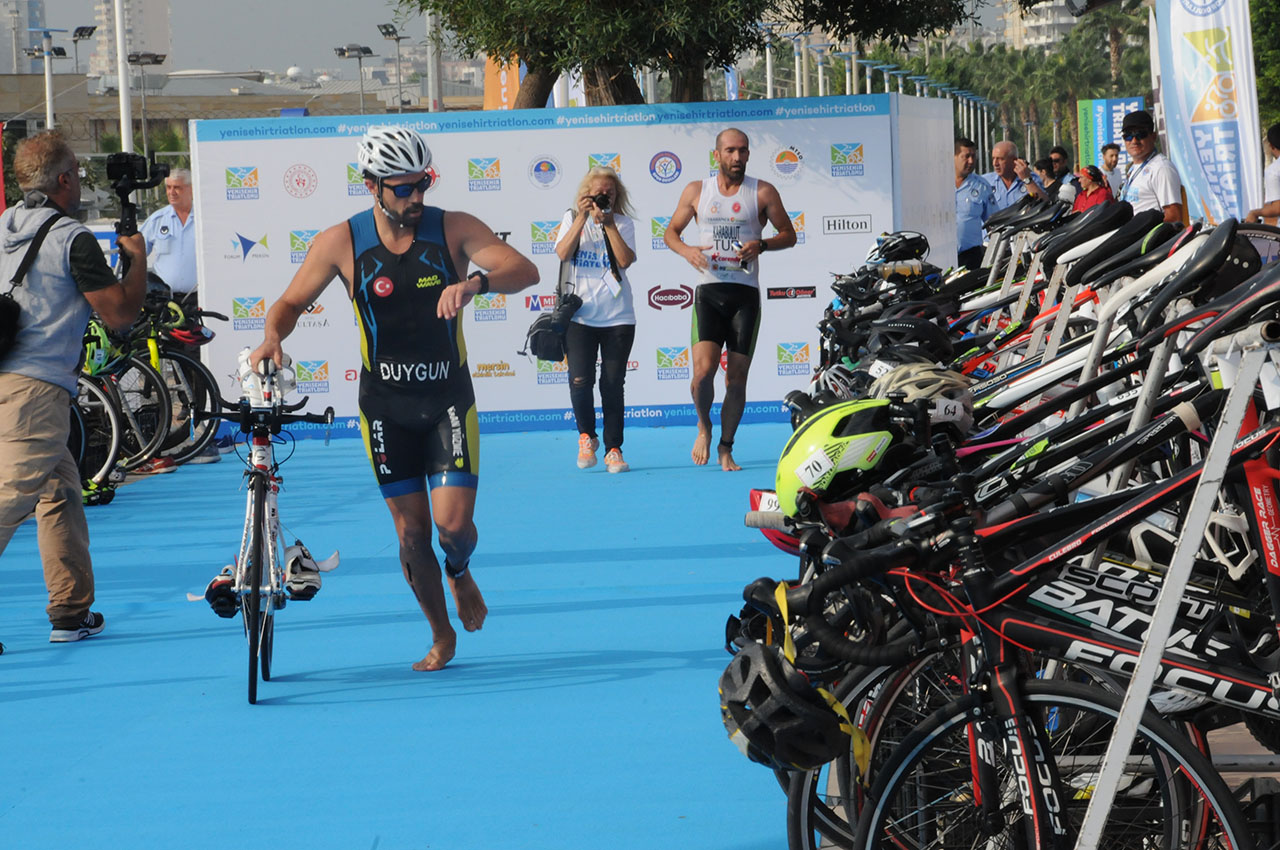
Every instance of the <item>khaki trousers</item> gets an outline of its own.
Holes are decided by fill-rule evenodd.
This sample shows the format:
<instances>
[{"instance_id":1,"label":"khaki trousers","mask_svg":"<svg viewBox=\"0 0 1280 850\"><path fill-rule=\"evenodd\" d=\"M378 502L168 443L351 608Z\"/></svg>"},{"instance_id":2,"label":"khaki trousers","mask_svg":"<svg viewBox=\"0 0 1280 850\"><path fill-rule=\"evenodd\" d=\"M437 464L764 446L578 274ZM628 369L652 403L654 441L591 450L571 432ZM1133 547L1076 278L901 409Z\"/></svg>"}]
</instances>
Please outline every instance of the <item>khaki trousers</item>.
<instances>
[{"instance_id":1,"label":"khaki trousers","mask_svg":"<svg viewBox=\"0 0 1280 850\"><path fill-rule=\"evenodd\" d=\"M70 397L65 389L46 382L13 373L0 373L0 556L18 526L34 513L37 525L37 541L49 596L48 615L54 627L70 627L82 621L94 600L94 581L89 551L89 535L83 504L79 471L67 445L70 425Z\"/></svg>"}]
</instances>

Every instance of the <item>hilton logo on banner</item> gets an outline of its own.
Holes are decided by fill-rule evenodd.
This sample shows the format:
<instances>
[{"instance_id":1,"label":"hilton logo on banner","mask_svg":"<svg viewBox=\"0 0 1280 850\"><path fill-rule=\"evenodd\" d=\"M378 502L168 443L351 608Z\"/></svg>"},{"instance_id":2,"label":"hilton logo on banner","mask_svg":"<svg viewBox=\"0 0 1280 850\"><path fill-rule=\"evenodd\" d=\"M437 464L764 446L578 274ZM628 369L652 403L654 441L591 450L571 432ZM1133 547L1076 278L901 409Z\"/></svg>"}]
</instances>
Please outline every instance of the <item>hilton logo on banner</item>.
<instances>
[{"instance_id":1,"label":"hilton logo on banner","mask_svg":"<svg viewBox=\"0 0 1280 850\"><path fill-rule=\"evenodd\" d=\"M693 289L685 284L678 287L665 287L655 286L648 291L648 301L651 307L658 309L669 307L675 307L681 309L686 309L692 305L694 298Z\"/></svg>"}]
</instances>

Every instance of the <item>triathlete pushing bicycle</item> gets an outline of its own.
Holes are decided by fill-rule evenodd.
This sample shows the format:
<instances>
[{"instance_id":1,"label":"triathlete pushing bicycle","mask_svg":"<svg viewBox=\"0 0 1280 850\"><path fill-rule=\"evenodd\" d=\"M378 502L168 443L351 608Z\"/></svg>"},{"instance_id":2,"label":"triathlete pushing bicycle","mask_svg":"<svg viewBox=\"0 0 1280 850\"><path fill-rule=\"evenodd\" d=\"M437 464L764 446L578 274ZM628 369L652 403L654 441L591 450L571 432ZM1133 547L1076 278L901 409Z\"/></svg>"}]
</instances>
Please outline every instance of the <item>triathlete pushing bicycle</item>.
<instances>
[{"instance_id":1,"label":"triathlete pushing bicycle","mask_svg":"<svg viewBox=\"0 0 1280 850\"><path fill-rule=\"evenodd\" d=\"M432 628L432 647L412 668L421 671L441 670L455 655L457 635L447 616L439 565L431 544L430 522L434 521L445 557L444 568L461 623L468 632L481 629L488 609L468 567L478 536L473 520L479 466L477 412L458 314L469 298L491 291L511 294L539 282L535 265L497 237L491 228L470 214L425 206L424 197L434 179L428 145L416 131L393 126L370 126L359 144L358 162L375 205L319 234L287 289L267 314L264 341L249 357L252 367L269 357L282 366L282 341L333 279L340 276L353 303L362 337L362 365L359 393L362 433L380 489L396 525L402 570ZM458 272L473 265L481 268L464 278Z\"/></svg>"}]
</instances>

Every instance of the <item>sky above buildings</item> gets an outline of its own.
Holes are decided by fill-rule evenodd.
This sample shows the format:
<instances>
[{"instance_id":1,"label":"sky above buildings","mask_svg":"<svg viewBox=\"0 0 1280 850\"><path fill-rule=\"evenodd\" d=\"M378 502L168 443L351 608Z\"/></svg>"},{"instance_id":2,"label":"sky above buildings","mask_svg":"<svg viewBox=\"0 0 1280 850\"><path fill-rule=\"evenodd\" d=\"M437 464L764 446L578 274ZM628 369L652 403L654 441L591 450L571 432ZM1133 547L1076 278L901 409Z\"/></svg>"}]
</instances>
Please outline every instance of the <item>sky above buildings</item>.
<instances>
[{"instance_id":1,"label":"sky above buildings","mask_svg":"<svg viewBox=\"0 0 1280 850\"><path fill-rule=\"evenodd\" d=\"M380 36L376 24L394 22L394 5L384 0L183 0L170 0L173 70L202 69L230 70L269 69L281 72L293 64L305 69L341 69L351 64L344 78L355 79L354 62L335 57L333 47L354 42L369 46L378 54L394 56L394 45ZM95 24L94 0L46 0L46 24L51 27L67 29ZM420 16L408 22L401 30L414 42L424 39L424 25ZM81 43L81 65L86 65L92 42Z\"/></svg>"}]
</instances>

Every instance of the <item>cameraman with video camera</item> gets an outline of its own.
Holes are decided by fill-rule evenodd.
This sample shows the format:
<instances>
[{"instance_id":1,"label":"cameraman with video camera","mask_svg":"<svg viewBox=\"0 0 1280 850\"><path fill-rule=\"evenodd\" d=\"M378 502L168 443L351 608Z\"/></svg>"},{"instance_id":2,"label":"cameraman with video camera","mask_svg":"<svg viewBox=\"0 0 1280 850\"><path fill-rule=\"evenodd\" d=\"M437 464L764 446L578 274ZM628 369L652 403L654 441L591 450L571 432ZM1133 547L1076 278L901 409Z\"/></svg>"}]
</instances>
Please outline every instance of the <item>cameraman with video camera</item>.
<instances>
[{"instance_id":1,"label":"cameraman with video camera","mask_svg":"<svg viewBox=\"0 0 1280 850\"><path fill-rule=\"evenodd\" d=\"M562 262L561 286L582 300L564 326L565 346L570 383L570 397L579 434L578 468L595 467L598 446L594 405L595 365L598 353L601 362L600 391L604 424L605 463L608 473L626 472L629 468L622 456L624 405L623 390L627 363L635 335L635 314L631 287L625 270L635 262L635 227L625 187L614 169L606 167L591 167L577 188L574 208L565 213L555 249ZM564 298L557 312L564 312Z\"/></svg>"},{"instance_id":2,"label":"cameraman with video camera","mask_svg":"<svg viewBox=\"0 0 1280 850\"><path fill-rule=\"evenodd\" d=\"M136 318L145 293L146 251L142 236L121 234L117 243L129 265L123 280L117 280L92 232L73 217L80 205L82 169L69 145L57 133L45 132L20 142L12 164L24 199L0 215L0 424L0 554L19 525L34 512L49 602L46 610L51 623L50 642L70 642L102 632L104 617L89 609L94 600L94 582L78 467L68 448L70 404L76 394L84 334L92 310L111 327L126 331Z\"/></svg>"}]
</instances>

